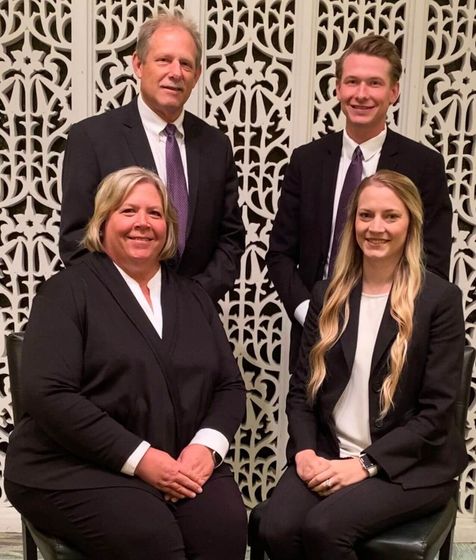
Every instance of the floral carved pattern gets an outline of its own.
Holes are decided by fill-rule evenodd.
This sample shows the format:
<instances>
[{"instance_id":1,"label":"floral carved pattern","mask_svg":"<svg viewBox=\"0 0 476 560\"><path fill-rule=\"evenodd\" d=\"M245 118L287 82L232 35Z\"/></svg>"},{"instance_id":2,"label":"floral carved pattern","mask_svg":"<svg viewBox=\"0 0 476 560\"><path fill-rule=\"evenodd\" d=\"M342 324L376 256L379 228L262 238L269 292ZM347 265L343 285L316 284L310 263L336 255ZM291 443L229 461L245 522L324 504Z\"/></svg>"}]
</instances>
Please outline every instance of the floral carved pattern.
<instances>
[{"instance_id":1,"label":"floral carved pattern","mask_svg":"<svg viewBox=\"0 0 476 560\"><path fill-rule=\"evenodd\" d=\"M428 0L428 10L418 12L427 42L417 48L407 23L419 7L413 0L313 0L298 2L291 0L96 0L87 2L68 0L0 0L0 324L5 334L25 327L33 298L40 284L59 269L58 242L61 160L68 128L78 118L72 109L85 92L92 92L89 113L98 113L128 102L138 90L130 65L138 26L161 5L200 9L204 41L203 76L199 85L200 116L230 135L240 175L240 200L247 234L241 275L233 291L221 303L221 316L248 388L246 417L229 456L248 507L266 497L280 475L286 432L284 405L288 377L286 371L288 323L278 297L268 279L264 259L279 197L280 181L292 150L298 112L309 111L309 141L343 126L335 95L334 62L354 38L369 32L386 34L407 55L405 59L423 68L418 87L422 97L409 99L418 106L419 140L438 149L445 158L454 213L451 275L462 289L467 327L467 342L476 347L476 173L475 168L476 46L474 40L476 0ZM462 478L460 508L465 517L475 517L476 457L476 387L473 382L467 440L470 463ZM3 335L0 339L0 471L12 425L9 381ZM89 76L75 83L73 60L78 51L88 53ZM306 109L292 104L293 90L303 83L311 83ZM310 26L316 49L305 51L298 22ZM77 14L92 22L93 34L74 33ZM399 104L390 113L390 125L404 132ZM309 76L298 76L299 62L310 57ZM403 79L403 89L414 86ZM3 490L0 499L7 506Z\"/></svg>"}]
</instances>

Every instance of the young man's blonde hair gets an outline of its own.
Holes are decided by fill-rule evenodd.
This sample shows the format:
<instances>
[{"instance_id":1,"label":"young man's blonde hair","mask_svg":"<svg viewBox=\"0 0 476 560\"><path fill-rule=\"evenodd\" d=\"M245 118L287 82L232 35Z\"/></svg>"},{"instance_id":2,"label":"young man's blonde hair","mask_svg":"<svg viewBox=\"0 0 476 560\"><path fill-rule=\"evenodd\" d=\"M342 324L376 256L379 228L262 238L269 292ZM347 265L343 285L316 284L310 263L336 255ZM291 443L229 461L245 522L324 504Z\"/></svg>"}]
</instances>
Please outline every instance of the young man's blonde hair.
<instances>
[{"instance_id":1,"label":"young man's blonde hair","mask_svg":"<svg viewBox=\"0 0 476 560\"><path fill-rule=\"evenodd\" d=\"M340 82L342 78L344 61L350 54L363 54L378 57L387 60L390 65L390 77L392 85L399 81L402 71L401 57L395 45L386 38L379 35L371 34L354 41L336 62L336 68L335 73L337 81Z\"/></svg>"}]
</instances>

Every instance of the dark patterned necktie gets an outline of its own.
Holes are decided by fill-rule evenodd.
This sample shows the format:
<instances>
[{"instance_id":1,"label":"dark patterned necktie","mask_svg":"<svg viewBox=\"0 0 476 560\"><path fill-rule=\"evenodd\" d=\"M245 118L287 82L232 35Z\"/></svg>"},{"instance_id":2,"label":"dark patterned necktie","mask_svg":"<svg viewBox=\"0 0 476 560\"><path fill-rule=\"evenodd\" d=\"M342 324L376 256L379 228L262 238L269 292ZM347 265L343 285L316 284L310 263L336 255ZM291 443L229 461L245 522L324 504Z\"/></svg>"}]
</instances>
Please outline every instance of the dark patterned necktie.
<instances>
[{"instance_id":1,"label":"dark patterned necktie","mask_svg":"<svg viewBox=\"0 0 476 560\"><path fill-rule=\"evenodd\" d=\"M334 229L334 234L331 253L329 261L328 274L329 278L332 274L336 256L338 251L340 240L344 227L346 221L348 204L352 194L356 188L360 183L362 179L363 167L363 155L359 146L357 146L354 151L351 162L348 168L344 181L343 186L338 205Z\"/></svg>"},{"instance_id":2,"label":"dark patterned necktie","mask_svg":"<svg viewBox=\"0 0 476 560\"><path fill-rule=\"evenodd\" d=\"M167 124L165 131L167 136L166 143L166 163L167 189L173 205L176 209L178 221L178 249L180 257L184 252L188 214L188 191L179 147L176 138L176 126L172 124Z\"/></svg>"}]
</instances>

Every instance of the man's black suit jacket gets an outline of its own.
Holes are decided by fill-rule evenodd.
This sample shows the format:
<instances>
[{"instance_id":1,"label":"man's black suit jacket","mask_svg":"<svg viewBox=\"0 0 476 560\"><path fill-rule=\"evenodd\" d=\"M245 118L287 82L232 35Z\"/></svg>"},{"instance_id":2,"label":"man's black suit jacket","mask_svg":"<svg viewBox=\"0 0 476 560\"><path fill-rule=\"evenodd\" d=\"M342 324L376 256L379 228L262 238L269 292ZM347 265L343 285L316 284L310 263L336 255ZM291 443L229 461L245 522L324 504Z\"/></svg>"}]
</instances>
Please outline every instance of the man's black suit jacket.
<instances>
[{"instance_id":1,"label":"man's black suit jacket","mask_svg":"<svg viewBox=\"0 0 476 560\"><path fill-rule=\"evenodd\" d=\"M330 241L335 190L342 147L343 132L330 134L296 149L293 153L285 174L277 213L270 237L269 250L266 259L269 275L288 314L293 323L290 364L295 364L302 329L294 318L294 311L299 304L309 298L314 283L323 277ZM393 131L388 129L378 164L378 169L388 169L407 175L418 187L424 206L424 246L427 268L448 279L451 244L451 208L443 159L439 153Z\"/></svg>"},{"instance_id":2,"label":"man's black suit jacket","mask_svg":"<svg viewBox=\"0 0 476 560\"><path fill-rule=\"evenodd\" d=\"M413 335L409 344L407 358L395 395L394 406L383 419L379 418L379 403L380 387L388 372L387 365L390 349L399 328L391 315L388 301L379 329L372 359L369 383L369 413L371 444L365 451L383 470L390 480L407 488L434 486L449 481L461 473L467 463L465 444L455 425L455 403L461 376L464 347L464 322L460 289L428 271L423 288L415 306ZM306 392L309 352L318 337L317 322L328 281L321 281L315 285L304 328L298 366L291 380L287 405L290 439L288 447L288 457L291 461L295 453L304 449L313 449L320 455L331 458L340 457L332 411L349 382L353 364L357 341L361 292L361 283L351 292L349 322L342 336L326 355L327 376L312 407L308 404Z\"/></svg>"},{"instance_id":3,"label":"man's black suit jacket","mask_svg":"<svg viewBox=\"0 0 476 560\"><path fill-rule=\"evenodd\" d=\"M185 249L177 269L179 273L196 279L216 303L231 288L239 273L240 261L244 248L244 231L238 201L238 180L232 149L228 139L222 132L186 111L183 124L185 135L188 175L189 197L189 216ZM72 126L68 138L63 165L60 240L60 255L66 266L87 252L79 246L85 226L93 213L95 193L100 182L107 174L128 166L137 165L157 172L153 156L138 111L136 98L127 105L84 120Z\"/></svg>"},{"instance_id":4,"label":"man's black suit jacket","mask_svg":"<svg viewBox=\"0 0 476 560\"><path fill-rule=\"evenodd\" d=\"M244 414L245 404L244 384L214 305L198 284L163 267L162 282L163 337L159 336L111 260L105 254L90 254L47 281L36 296L24 341L22 370L25 381L22 393L26 414L14 429L9 445L5 477L13 482L37 488L64 489L144 485L138 480L119 473L122 466L142 440L176 457L201 427L218 430L231 442Z\"/></svg>"}]
</instances>

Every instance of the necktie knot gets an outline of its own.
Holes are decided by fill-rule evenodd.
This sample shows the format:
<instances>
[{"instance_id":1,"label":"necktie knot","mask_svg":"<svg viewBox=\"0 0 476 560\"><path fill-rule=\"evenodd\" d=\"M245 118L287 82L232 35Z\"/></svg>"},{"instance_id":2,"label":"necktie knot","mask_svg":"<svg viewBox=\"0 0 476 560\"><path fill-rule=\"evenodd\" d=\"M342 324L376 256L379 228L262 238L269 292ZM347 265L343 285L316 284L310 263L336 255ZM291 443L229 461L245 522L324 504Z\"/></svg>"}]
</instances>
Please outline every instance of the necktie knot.
<instances>
[{"instance_id":1,"label":"necktie knot","mask_svg":"<svg viewBox=\"0 0 476 560\"><path fill-rule=\"evenodd\" d=\"M354 151L352 157L352 161L353 163L362 162L363 158L363 155L361 150L359 146L357 146Z\"/></svg>"},{"instance_id":2,"label":"necktie knot","mask_svg":"<svg viewBox=\"0 0 476 560\"><path fill-rule=\"evenodd\" d=\"M169 124L171 123L167 124L165 128L165 132L168 138L174 138L176 133L177 128L176 127L174 124Z\"/></svg>"}]
</instances>

